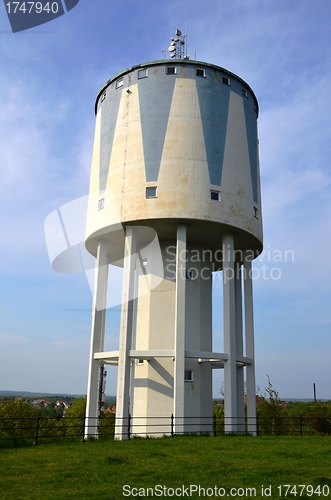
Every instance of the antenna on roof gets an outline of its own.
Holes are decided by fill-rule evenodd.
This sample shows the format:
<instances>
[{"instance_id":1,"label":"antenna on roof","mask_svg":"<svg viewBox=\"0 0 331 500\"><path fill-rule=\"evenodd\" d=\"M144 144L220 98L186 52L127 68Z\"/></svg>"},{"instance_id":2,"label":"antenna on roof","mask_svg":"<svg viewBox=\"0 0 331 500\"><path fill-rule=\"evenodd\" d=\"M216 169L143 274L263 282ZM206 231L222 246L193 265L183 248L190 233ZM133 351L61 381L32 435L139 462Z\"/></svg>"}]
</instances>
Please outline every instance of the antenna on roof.
<instances>
[{"instance_id":1,"label":"antenna on roof","mask_svg":"<svg viewBox=\"0 0 331 500\"><path fill-rule=\"evenodd\" d=\"M186 36L182 35L182 34L181 30L177 29L175 35L175 37L171 37L171 41L170 45L168 49L170 53L170 57L176 59L189 59L189 57L185 52L185 40Z\"/></svg>"}]
</instances>

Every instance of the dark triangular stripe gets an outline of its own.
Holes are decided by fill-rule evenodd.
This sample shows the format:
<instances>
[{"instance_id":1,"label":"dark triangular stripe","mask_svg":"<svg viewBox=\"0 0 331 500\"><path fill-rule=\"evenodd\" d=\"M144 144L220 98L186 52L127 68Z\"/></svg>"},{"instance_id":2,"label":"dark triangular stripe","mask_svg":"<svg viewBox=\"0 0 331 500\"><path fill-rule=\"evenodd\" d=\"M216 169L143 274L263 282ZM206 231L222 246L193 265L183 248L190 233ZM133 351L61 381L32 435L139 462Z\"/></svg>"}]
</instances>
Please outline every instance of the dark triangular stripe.
<instances>
[{"instance_id":1,"label":"dark triangular stripe","mask_svg":"<svg viewBox=\"0 0 331 500\"><path fill-rule=\"evenodd\" d=\"M258 154L257 131L257 117L254 105L245 98L244 99L244 105L246 128L248 146L250 165L251 176L253 196L255 203L258 203Z\"/></svg>"},{"instance_id":2,"label":"dark triangular stripe","mask_svg":"<svg viewBox=\"0 0 331 500\"><path fill-rule=\"evenodd\" d=\"M243 96L243 89L246 87L241 82L231 78L231 90L241 96L243 100L245 116L246 128L249 156L251 176L253 196L255 203L258 203L258 186L257 182L258 174L258 162L257 129L257 114L255 108L255 102L249 91L248 93L248 97Z\"/></svg>"},{"instance_id":3,"label":"dark triangular stripe","mask_svg":"<svg viewBox=\"0 0 331 500\"><path fill-rule=\"evenodd\" d=\"M204 138L210 179L210 183L216 185L221 185L221 181L225 146L227 123L229 106L230 92L230 87L224 84L220 81L219 76L214 73L214 79L210 81L210 76L208 73L208 78L200 78L196 80Z\"/></svg>"},{"instance_id":4,"label":"dark triangular stripe","mask_svg":"<svg viewBox=\"0 0 331 500\"><path fill-rule=\"evenodd\" d=\"M153 68L149 68L149 71L158 72L157 78L144 78L139 81L139 102L141 119L142 135L144 155L146 179L147 182L153 181L157 181L159 173L165 138L173 95L176 77L175 75L166 75L164 66Z\"/></svg>"},{"instance_id":5,"label":"dark triangular stripe","mask_svg":"<svg viewBox=\"0 0 331 500\"><path fill-rule=\"evenodd\" d=\"M113 143L117 119L120 101L122 92L120 89L112 90L112 94L107 97L101 104L100 144L100 159L99 182L99 192L103 192L106 188L109 169L109 166Z\"/></svg>"}]
</instances>

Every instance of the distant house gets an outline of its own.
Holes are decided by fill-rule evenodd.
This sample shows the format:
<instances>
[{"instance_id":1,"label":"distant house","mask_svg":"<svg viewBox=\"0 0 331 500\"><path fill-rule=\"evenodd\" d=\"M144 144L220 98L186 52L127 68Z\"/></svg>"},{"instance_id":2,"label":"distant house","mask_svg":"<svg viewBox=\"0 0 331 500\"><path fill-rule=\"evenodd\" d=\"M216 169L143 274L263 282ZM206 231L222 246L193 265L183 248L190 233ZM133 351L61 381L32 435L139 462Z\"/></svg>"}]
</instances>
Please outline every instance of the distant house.
<instances>
[{"instance_id":1,"label":"distant house","mask_svg":"<svg viewBox=\"0 0 331 500\"><path fill-rule=\"evenodd\" d=\"M105 412L112 413L116 413L116 406L110 407L112 408L108 407L105 411Z\"/></svg>"},{"instance_id":2,"label":"distant house","mask_svg":"<svg viewBox=\"0 0 331 500\"><path fill-rule=\"evenodd\" d=\"M285 401L280 401L280 404L278 404L284 408L288 407L289 405L289 403Z\"/></svg>"},{"instance_id":3,"label":"distant house","mask_svg":"<svg viewBox=\"0 0 331 500\"><path fill-rule=\"evenodd\" d=\"M63 409L68 409L69 407L69 406L66 402L58 400L55 405L55 407L61 407L61 405Z\"/></svg>"},{"instance_id":4,"label":"distant house","mask_svg":"<svg viewBox=\"0 0 331 500\"><path fill-rule=\"evenodd\" d=\"M256 406L257 406L265 401L265 398L262 396L256 395ZM247 402L247 396L245 393L244 398L244 403L246 406Z\"/></svg>"}]
</instances>

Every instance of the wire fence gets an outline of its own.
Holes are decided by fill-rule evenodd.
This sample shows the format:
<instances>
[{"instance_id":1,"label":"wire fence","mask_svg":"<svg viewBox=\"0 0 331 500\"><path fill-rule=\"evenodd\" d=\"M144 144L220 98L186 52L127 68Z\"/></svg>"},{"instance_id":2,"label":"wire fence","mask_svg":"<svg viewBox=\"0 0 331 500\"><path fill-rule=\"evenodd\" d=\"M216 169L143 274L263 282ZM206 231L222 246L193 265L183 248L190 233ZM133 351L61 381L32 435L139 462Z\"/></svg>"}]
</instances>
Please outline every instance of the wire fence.
<instances>
[{"instance_id":1,"label":"wire fence","mask_svg":"<svg viewBox=\"0 0 331 500\"><path fill-rule=\"evenodd\" d=\"M276 418L257 417L253 419L243 418L227 418L222 415L215 415L208 417L193 417L177 418L172 415L161 417L134 417L130 415L124 419L116 419L114 414L103 415L99 418L88 419L85 415L77 417L68 416L60 417L49 417L39 414L33 417L0 417L0 447L12 446L37 445L46 441L64 439L84 442L90 437L101 439L129 439L143 437L151 437L172 436L187 434L218 436L223 436L229 434L255 434L259 436L287 436L331 435L331 419L323 417L305 417L301 415L289 418L280 417Z\"/></svg>"}]
</instances>

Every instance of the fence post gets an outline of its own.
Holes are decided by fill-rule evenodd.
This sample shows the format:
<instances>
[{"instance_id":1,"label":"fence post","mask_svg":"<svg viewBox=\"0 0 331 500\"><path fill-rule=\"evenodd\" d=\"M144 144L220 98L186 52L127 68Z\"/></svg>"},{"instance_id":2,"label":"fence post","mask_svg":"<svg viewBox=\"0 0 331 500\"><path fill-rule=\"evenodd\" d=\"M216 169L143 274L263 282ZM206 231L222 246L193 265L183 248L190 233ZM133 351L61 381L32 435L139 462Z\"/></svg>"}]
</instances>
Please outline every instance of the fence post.
<instances>
[{"instance_id":1,"label":"fence post","mask_svg":"<svg viewBox=\"0 0 331 500\"><path fill-rule=\"evenodd\" d=\"M299 418L300 420L300 436L304 435L303 434L303 427L302 423L303 424L302 420L302 416L301 414Z\"/></svg>"},{"instance_id":2,"label":"fence post","mask_svg":"<svg viewBox=\"0 0 331 500\"><path fill-rule=\"evenodd\" d=\"M174 416L175 415L171 414L171 437L175 436L174 435Z\"/></svg>"},{"instance_id":3,"label":"fence post","mask_svg":"<svg viewBox=\"0 0 331 500\"><path fill-rule=\"evenodd\" d=\"M38 438L39 426L39 422L40 416L38 412L36 419L35 429L35 433L33 445L37 445L38 443Z\"/></svg>"},{"instance_id":4,"label":"fence post","mask_svg":"<svg viewBox=\"0 0 331 500\"><path fill-rule=\"evenodd\" d=\"M259 424L258 415L256 415L256 436L259 436Z\"/></svg>"},{"instance_id":5,"label":"fence post","mask_svg":"<svg viewBox=\"0 0 331 500\"><path fill-rule=\"evenodd\" d=\"M128 440L132 439L131 438L131 415L129 412L128 417Z\"/></svg>"},{"instance_id":6,"label":"fence post","mask_svg":"<svg viewBox=\"0 0 331 500\"><path fill-rule=\"evenodd\" d=\"M86 415L84 412L83 418L81 432L81 442L85 442L85 427L86 419Z\"/></svg>"},{"instance_id":7,"label":"fence post","mask_svg":"<svg viewBox=\"0 0 331 500\"><path fill-rule=\"evenodd\" d=\"M213 433L215 438L217 435L217 429L216 427L217 423L216 419L216 415L214 412L213 417Z\"/></svg>"}]
</instances>

